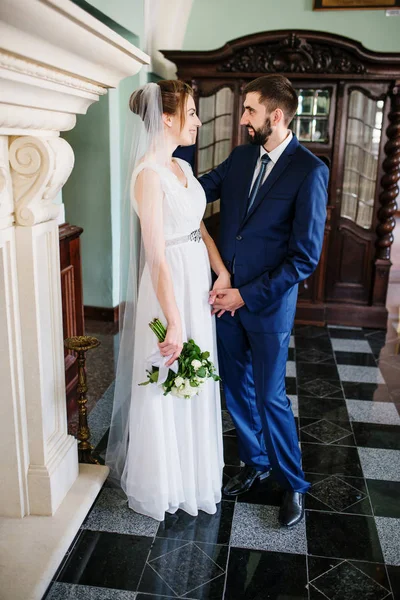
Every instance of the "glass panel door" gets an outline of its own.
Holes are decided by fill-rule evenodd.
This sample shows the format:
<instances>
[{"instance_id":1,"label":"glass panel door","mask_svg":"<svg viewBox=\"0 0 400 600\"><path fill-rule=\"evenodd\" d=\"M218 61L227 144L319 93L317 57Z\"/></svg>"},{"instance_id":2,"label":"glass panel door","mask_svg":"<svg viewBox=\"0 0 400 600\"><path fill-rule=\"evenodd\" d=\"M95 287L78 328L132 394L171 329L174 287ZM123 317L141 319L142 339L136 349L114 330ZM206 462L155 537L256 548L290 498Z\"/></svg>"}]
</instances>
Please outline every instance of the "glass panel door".
<instances>
[{"instance_id":1,"label":"glass panel door","mask_svg":"<svg viewBox=\"0 0 400 600\"><path fill-rule=\"evenodd\" d=\"M306 142L329 143L329 117L331 98L331 91L328 89L310 89L296 88L299 102L297 113L290 125L290 127L296 135L300 142Z\"/></svg>"},{"instance_id":2,"label":"glass panel door","mask_svg":"<svg viewBox=\"0 0 400 600\"><path fill-rule=\"evenodd\" d=\"M208 172L225 160L231 152L232 146L233 129L234 93L230 88L224 87L212 95L205 97L199 97L199 117L202 122L202 126L199 130L197 163L198 177ZM207 206L205 217L208 217L219 211L219 201Z\"/></svg>"},{"instance_id":3,"label":"glass panel door","mask_svg":"<svg viewBox=\"0 0 400 600\"><path fill-rule=\"evenodd\" d=\"M350 94L347 124L343 185L341 209L340 216L350 220L365 229L370 229L372 225L377 178L379 151L382 130L383 108L384 104L383 100L375 100L370 98L360 90L353 90Z\"/></svg>"}]
</instances>

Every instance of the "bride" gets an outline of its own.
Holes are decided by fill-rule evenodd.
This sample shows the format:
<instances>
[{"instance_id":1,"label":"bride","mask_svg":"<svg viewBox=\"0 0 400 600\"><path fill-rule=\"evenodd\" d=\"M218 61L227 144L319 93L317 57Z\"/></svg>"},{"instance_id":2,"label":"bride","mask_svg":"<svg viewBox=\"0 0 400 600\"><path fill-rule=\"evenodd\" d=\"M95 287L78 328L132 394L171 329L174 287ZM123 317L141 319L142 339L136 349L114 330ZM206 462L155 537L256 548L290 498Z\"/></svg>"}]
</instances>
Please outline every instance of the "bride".
<instances>
[{"instance_id":1,"label":"bride","mask_svg":"<svg viewBox=\"0 0 400 600\"><path fill-rule=\"evenodd\" d=\"M230 287L230 277L215 246L202 221L206 203L205 194L193 174L189 164L172 156L177 146L193 145L201 123L197 115L192 89L182 81L164 81L145 85L132 94L129 105L135 121L129 165L130 191L127 213L124 217L121 254L122 325L112 420L106 458L113 479L117 480L127 495L129 507L137 512L163 521L166 512L173 513L181 509L194 516L201 510L213 515L221 498L223 456L219 385L211 379L207 380L200 394L188 399L165 395L155 383L140 388L138 384L146 380L146 371L150 366L147 359L157 348L157 339L147 324L157 317L168 327L165 343L158 344L161 362L168 367L179 357L183 343L192 337L203 351L210 351L211 359L218 371L215 326L208 299L211 282L210 264L217 277L214 289ZM137 255L138 222L140 226L142 248Z\"/></svg>"}]
</instances>

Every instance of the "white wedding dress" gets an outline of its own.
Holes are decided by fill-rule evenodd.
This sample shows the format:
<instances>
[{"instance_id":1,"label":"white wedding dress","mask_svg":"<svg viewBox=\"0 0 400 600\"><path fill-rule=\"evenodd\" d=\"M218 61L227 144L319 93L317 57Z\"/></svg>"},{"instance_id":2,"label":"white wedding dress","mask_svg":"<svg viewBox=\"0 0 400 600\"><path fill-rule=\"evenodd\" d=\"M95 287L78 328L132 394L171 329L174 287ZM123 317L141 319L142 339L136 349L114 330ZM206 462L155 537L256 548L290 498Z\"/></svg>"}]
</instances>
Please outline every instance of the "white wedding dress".
<instances>
[{"instance_id":1,"label":"white wedding dress","mask_svg":"<svg viewBox=\"0 0 400 600\"><path fill-rule=\"evenodd\" d=\"M131 405L129 421L129 443L123 478L130 508L137 512L163 521L166 512L173 513L181 509L194 516L201 510L213 515L221 498L223 455L219 384L211 379L207 381L199 395L186 399L163 395L162 391L155 383L139 388L138 383L146 381L146 359L157 347L157 339L147 324L156 317L166 324L152 285L149 269L145 265L140 282L136 320L135 345L141 352L135 351ZM211 275L208 254L200 235L199 229L206 205L205 193L193 174L190 165L182 160L177 159L187 179L186 188L169 169L147 162L141 164L134 170L131 190L138 173L147 167L159 173L163 193L163 225L166 247L166 258L171 272L175 297L181 317L184 341L193 338L203 351L208 351L218 371L215 326L215 318L211 314L208 296L211 285Z\"/></svg>"}]
</instances>

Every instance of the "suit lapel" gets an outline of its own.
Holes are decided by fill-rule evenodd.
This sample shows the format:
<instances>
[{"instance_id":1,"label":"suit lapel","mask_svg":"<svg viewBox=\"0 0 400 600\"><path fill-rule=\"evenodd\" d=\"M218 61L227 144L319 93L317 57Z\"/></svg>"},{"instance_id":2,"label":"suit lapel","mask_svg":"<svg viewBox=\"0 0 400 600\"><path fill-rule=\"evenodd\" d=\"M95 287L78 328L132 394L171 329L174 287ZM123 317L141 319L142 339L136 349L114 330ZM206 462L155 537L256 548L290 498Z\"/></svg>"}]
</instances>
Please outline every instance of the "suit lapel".
<instances>
[{"instance_id":1,"label":"suit lapel","mask_svg":"<svg viewBox=\"0 0 400 600\"><path fill-rule=\"evenodd\" d=\"M284 172L290 163L299 143L295 135L292 140L280 157L264 183L260 188L251 209L248 214L244 213L242 224L244 224L257 208L268 193L271 188L278 179Z\"/></svg>"},{"instance_id":2,"label":"suit lapel","mask_svg":"<svg viewBox=\"0 0 400 600\"><path fill-rule=\"evenodd\" d=\"M249 151L243 160L241 171L244 175L241 180L240 190L238 196L240 198L239 207L239 223L242 223L246 215L248 204L248 198L250 194L250 190L252 181L258 158L260 154L260 150L259 146L248 146Z\"/></svg>"}]
</instances>

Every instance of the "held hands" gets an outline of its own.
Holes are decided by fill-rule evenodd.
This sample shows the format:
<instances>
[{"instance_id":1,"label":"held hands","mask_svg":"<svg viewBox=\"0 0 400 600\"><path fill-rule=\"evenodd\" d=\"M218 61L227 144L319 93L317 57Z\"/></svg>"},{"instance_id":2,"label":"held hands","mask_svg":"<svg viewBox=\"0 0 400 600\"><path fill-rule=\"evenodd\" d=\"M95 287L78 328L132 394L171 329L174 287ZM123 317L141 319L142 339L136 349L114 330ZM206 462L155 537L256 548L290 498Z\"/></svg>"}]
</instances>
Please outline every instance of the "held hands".
<instances>
[{"instance_id":1,"label":"held hands","mask_svg":"<svg viewBox=\"0 0 400 600\"><path fill-rule=\"evenodd\" d=\"M181 353L183 346L181 325L173 324L168 324L167 330L167 334L163 343L158 343L161 355L166 357L171 356L167 363L164 365L168 367L171 366L175 360L177 360Z\"/></svg>"},{"instance_id":2,"label":"held hands","mask_svg":"<svg viewBox=\"0 0 400 600\"><path fill-rule=\"evenodd\" d=\"M243 306L245 304L238 289L229 287L229 288L216 289L215 286L218 283L218 279L209 295L209 303L213 306L212 313L220 317L227 311L231 313L231 316L234 316L236 310Z\"/></svg>"}]
</instances>

